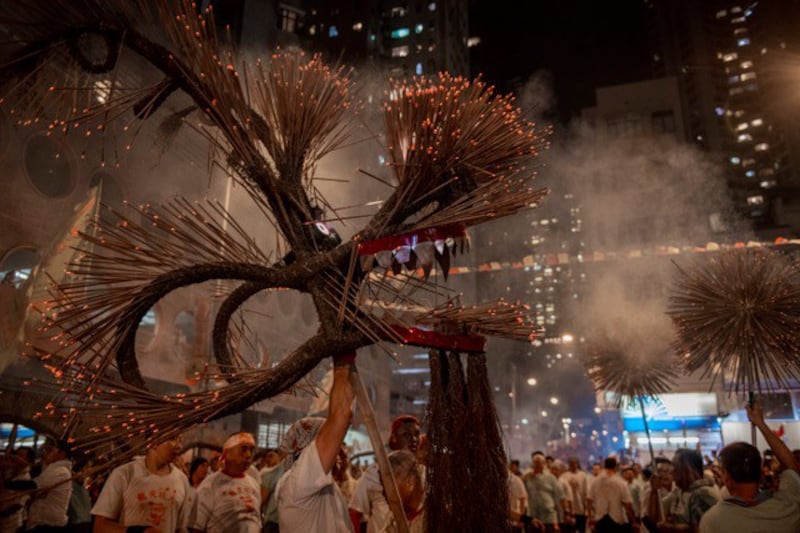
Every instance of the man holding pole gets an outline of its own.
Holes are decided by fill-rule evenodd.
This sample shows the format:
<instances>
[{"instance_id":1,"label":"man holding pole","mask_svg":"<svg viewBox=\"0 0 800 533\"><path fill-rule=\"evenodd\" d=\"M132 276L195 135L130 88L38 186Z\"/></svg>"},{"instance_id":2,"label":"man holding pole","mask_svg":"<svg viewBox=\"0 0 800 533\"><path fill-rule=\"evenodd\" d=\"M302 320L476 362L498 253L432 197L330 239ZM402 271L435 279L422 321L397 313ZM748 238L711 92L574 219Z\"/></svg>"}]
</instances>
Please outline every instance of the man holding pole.
<instances>
[{"instance_id":1,"label":"man holding pole","mask_svg":"<svg viewBox=\"0 0 800 533\"><path fill-rule=\"evenodd\" d=\"M307 417L295 422L286 433L281 447L287 454L285 461L286 472L279 481L276 488L280 532L285 533L351 533L352 529L346 502L332 476L352 415L352 406L355 396L349 377L354 370L355 352L348 352L334 358L333 383L330 395L328 418ZM340 467L347 468L346 464Z\"/></svg>"}]
</instances>

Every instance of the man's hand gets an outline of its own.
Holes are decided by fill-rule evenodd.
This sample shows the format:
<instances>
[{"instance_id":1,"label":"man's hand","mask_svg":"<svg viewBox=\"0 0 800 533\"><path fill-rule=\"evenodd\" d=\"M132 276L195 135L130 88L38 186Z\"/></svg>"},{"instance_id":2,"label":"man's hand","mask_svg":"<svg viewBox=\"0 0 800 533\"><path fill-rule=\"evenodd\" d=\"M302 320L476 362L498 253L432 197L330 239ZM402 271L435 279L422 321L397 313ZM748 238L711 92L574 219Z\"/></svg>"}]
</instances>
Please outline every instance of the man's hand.
<instances>
[{"instance_id":1,"label":"man's hand","mask_svg":"<svg viewBox=\"0 0 800 533\"><path fill-rule=\"evenodd\" d=\"M751 423L757 427L763 427L766 423L765 421L763 408L759 402L755 401L752 406L748 403L746 406L747 416Z\"/></svg>"}]
</instances>

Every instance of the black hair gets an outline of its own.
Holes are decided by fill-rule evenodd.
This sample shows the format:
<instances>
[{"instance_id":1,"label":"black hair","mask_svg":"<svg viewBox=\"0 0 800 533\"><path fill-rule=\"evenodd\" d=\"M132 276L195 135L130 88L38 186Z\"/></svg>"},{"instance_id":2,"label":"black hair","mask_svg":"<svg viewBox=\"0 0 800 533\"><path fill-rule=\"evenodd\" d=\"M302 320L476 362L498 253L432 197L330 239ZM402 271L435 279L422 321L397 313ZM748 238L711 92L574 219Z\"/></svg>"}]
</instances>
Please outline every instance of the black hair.
<instances>
[{"instance_id":1,"label":"black hair","mask_svg":"<svg viewBox=\"0 0 800 533\"><path fill-rule=\"evenodd\" d=\"M209 462L206 458L198 456L193 459L190 465L189 472L189 478L190 483L193 475L198 468L204 464L209 464Z\"/></svg>"},{"instance_id":2,"label":"black hair","mask_svg":"<svg viewBox=\"0 0 800 533\"><path fill-rule=\"evenodd\" d=\"M614 470L617 466L617 459L614 457L607 457L604 461L603 465L605 469Z\"/></svg>"},{"instance_id":3,"label":"black hair","mask_svg":"<svg viewBox=\"0 0 800 533\"><path fill-rule=\"evenodd\" d=\"M679 463L693 469L701 478L703 475L703 459L700 453L694 450L683 448L676 450L676 451L673 457L673 464Z\"/></svg>"},{"instance_id":4,"label":"black hair","mask_svg":"<svg viewBox=\"0 0 800 533\"><path fill-rule=\"evenodd\" d=\"M761 470L762 466L761 457L757 448L744 442L735 442L723 448L719 455L722 467L729 476L737 483L758 483L761 478Z\"/></svg>"}]
</instances>

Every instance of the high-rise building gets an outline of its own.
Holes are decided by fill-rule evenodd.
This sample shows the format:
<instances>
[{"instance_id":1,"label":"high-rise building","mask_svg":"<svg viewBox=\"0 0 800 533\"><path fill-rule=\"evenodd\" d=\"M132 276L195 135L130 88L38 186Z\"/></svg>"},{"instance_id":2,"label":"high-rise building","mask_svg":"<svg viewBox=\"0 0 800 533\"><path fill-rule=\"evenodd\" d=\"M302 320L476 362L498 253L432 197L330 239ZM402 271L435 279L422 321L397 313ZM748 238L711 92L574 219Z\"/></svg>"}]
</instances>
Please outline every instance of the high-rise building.
<instances>
[{"instance_id":1,"label":"high-rise building","mask_svg":"<svg viewBox=\"0 0 800 533\"><path fill-rule=\"evenodd\" d=\"M796 193L800 180L800 143L791 119L800 112L800 102L790 96L797 93L800 77L792 80L791 71L800 72L800 62L787 54L800 45L797 28L800 11L800 2L789 0L762 2L723 0L712 2L693 2L689 0L648 0L652 15L651 20L654 72L656 76L676 76L679 80L687 138L717 155L726 164L729 189L737 211L750 219L756 231L797 229L800 225Z\"/></svg>"},{"instance_id":2,"label":"high-rise building","mask_svg":"<svg viewBox=\"0 0 800 533\"><path fill-rule=\"evenodd\" d=\"M312 48L322 50L347 63L359 64L368 60L382 67L387 74L396 77L429 74L444 71L459 75L468 75L468 8L466 0L454 0L405 2L396 0L353 0L345 2L328 0L308 0L305 4L306 16L302 31Z\"/></svg>"}]
</instances>

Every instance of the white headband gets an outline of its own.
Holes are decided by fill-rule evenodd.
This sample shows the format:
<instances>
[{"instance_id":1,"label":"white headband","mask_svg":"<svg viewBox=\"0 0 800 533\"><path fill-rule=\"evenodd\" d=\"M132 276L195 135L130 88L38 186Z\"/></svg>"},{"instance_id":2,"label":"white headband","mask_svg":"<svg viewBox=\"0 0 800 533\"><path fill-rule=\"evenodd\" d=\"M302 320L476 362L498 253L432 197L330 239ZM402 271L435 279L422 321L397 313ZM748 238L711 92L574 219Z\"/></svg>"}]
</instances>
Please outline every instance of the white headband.
<instances>
[{"instance_id":1,"label":"white headband","mask_svg":"<svg viewBox=\"0 0 800 533\"><path fill-rule=\"evenodd\" d=\"M246 444L255 447L256 445L254 438L250 433L243 432L241 433L237 433L229 437L224 444L222 449L226 450L234 447L239 445Z\"/></svg>"}]
</instances>

